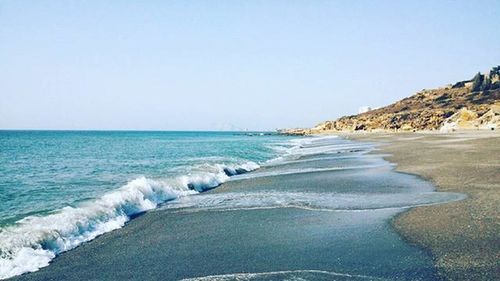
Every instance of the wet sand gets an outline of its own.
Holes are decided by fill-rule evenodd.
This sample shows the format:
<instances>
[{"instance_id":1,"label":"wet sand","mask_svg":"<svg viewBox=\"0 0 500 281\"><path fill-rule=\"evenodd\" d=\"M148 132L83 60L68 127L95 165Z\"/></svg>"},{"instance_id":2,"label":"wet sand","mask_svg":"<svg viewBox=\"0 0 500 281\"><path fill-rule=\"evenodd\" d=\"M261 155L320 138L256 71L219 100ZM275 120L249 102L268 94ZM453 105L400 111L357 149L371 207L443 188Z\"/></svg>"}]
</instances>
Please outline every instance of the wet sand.
<instances>
[{"instance_id":1,"label":"wet sand","mask_svg":"<svg viewBox=\"0 0 500 281\"><path fill-rule=\"evenodd\" d=\"M353 139L379 142L381 152L393 154L386 159L397 164L397 170L419 175L433 182L440 191L450 191L468 194L468 199L448 204L418 207L397 217L394 223L395 228L407 239L413 243L423 246L431 251L434 257L436 267L440 275L449 280L500 280L500 133L485 131L468 131L449 134L423 133L350 135L346 137Z\"/></svg>"},{"instance_id":2,"label":"wet sand","mask_svg":"<svg viewBox=\"0 0 500 281\"><path fill-rule=\"evenodd\" d=\"M123 228L103 235L55 258L50 265L35 272L12 278L16 280L178 280L185 279L204 280L439 280L430 253L422 248L408 243L391 226L392 219L412 206L444 202L463 198L461 194L436 193L432 185L416 176L394 172L392 165L376 155L367 155L370 146L339 140L332 143L315 144L303 149L318 152L294 155L282 164L266 167L232 180L209 192L181 198L166 204L160 209L148 212L132 220Z\"/></svg>"}]
</instances>

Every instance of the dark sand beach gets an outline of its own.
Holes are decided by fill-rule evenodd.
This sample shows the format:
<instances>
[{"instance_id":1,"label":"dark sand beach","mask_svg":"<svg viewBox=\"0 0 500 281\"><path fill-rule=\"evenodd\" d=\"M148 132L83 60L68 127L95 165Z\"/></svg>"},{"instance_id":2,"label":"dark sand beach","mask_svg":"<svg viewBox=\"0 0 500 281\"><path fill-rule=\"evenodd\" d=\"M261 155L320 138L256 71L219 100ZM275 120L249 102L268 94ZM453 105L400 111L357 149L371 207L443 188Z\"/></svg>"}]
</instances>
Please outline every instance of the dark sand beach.
<instances>
[{"instance_id":1,"label":"dark sand beach","mask_svg":"<svg viewBox=\"0 0 500 281\"><path fill-rule=\"evenodd\" d=\"M395 216L414 206L434 204L463 199L462 194L434 192L434 187L419 177L393 171L393 166L379 155L367 154L373 146L348 141L328 140L307 144L285 161L268 166L225 183L221 187L199 195L185 197L165 204L163 208L148 212L134 219L123 228L103 235L71 251L61 254L48 267L12 279L19 280L183 280L336 280L439 280L431 254L426 250L403 239L392 227L391 222Z\"/></svg>"},{"instance_id":2,"label":"dark sand beach","mask_svg":"<svg viewBox=\"0 0 500 281\"><path fill-rule=\"evenodd\" d=\"M449 280L498 280L500 276L500 138L499 132L483 131L466 131L449 134L423 133L351 135L348 138L382 143L379 147L382 152L392 154L386 159L397 164L397 170L419 175L433 182L439 191L467 193L468 199L447 204L418 207L400 215L395 221L394 226L406 239L431 251L434 257L436 267L440 275Z\"/></svg>"}]
</instances>

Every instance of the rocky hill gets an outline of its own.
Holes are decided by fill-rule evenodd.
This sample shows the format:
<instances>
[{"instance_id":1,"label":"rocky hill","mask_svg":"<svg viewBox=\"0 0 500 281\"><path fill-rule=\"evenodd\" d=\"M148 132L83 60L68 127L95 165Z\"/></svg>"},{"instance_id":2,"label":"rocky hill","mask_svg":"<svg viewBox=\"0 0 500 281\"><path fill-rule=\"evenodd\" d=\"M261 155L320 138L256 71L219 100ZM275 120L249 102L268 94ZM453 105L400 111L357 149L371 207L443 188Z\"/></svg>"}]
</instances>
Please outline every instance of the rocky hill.
<instances>
[{"instance_id":1,"label":"rocky hill","mask_svg":"<svg viewBox=\"0 0 500 281\"><path fill-rule=\"evenodd\" d=\"M500 66L493 68L489 73L485 74L478 73L470 80L463 81L441 88L429 90L423 90L411 96L387 106L356 115L342 117L336 120L323 122L310 129L292 129L280 131L289 134L315 134L331 131L335 132L344 131L408 131L431 130L453 130L461 128L483 128L494 129L500 125Z\"/></svg>"}]
</instances>

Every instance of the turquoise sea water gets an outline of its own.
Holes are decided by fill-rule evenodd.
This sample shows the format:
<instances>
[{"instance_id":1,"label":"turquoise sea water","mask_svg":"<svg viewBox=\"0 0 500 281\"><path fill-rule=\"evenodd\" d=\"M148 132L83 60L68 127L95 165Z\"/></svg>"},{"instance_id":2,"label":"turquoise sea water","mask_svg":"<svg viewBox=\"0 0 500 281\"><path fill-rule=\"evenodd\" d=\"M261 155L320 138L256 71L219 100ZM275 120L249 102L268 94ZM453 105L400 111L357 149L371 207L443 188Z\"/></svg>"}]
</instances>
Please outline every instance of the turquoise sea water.
<instances>
[{"instance_id":1,"label":"turquoise sea water","mask_svg":"<svg viewBox=\"0 0 500 281\"><path fill-rule=\"evenodd\" d=\"M176 198L194 194L213 188L228 180L230 176L253 170L263 163L278 156L291 146L290 137L253 133L213 132L153 132L93 131L0 131L0 277L10 276L33 270L45 265L58 253L68 250L103 233L122 227L124 223L137 214L149 210Z\"/></svg>"},{"instance_id":2,"label":"turquoise sea water","mask_svg":"<svg viewBox=\"0 0 500 281\"><path fill-rule=\"evenodd\" d=\"M180 241L168 243L167 252L181 249L182 254L173 256L175 263L186 254L195 255L206 241L195 239L185 241L192 228L201 227L201 232L216 230L211 243L224 248L238 245L240 235L250 239L264 222L275 221L261 230L265 234L255 247L262 249L272 262L269 267L254 269L266 280L274 280L276 276L267 274L285 269L311 251L297 249L303 239L312 249L325 249L316 255L319 260L296 264L300 272L277 273L299 277L305 275L323 275L327 272L344 272L375 276L403 276L401 280L428 279L434 275L428 256L402 242L387 224L394 215L414 206L436 204L463 199L464 195L434 191L432 185L416 177L394 172L393 166L379 155L367 154L374 149L372 144L351 141L333 136L296 138L258 133L198 132L0 131L0 279L35 271L47 266L56 256L100 235L123 227L125 223L148 210L159 209L177 215L168 225L175 225L185 214L199 214L189 218L185 229L167 228L171 235L159 235L153 231L146 240L164 237L179 237ZM217 264L207 267L221 271L196 270L193 265L176 267L177 272L188 271L172 279L188 276L202 276L225 273L231 264L236 265L231 272L249 272L250 260L234 264L232 255L212 260ZM301 251L284 260L275 246L290 242L284 249ZM155 258L148 253L150 259L166 259L160 268L164 276L164 265L173 263L164 252ZM325 219L327 226L304 227L317 219ZM237 213L241 217L221 219L219 212ZM103 254L112 256L108 261L123 257L114 253L123 245ZM226 235L234 228L238 233L234 242ZM297 226L305 214L313 220ZM251 255L256 248L242 250L242 255ZM102 266L102 270L115 270L116 265ZM225 187L204 193L225 182ZM225 275L230 280L239 280L239 276ZM332 253L326 265L322 257ZM220 226L214 229L211 220ZM371 253L384 254L373 258ZM252 217L255 212L264 216ZM142 239L131 239L133 244ZM192 257L190 261L204 259ZM346 264L336 264L341 259ZM298 216L289 217L294 211ZM357 248L354 244L365 244ZM93 271L94 267L83 269Z\"/></svg>"},{"instance_id":3,"label":"turquoise sea water","mask_svg":"<svg viewBox=\"0 0 500 281\"><path fill-rule=\"evenodd\" d=\"M142 177L159 180L173 180L180 176L192 176L195 183L198 175L200 182L208 184L202 188L212 187L217 181L210 182L210 176L215 177L219 172L217 165L225 165L229 167L239 167L250 162L257 164L275 157L277 153L276 146L287 145L285 136L249 136L243 133L201 132L160 132L46 131L0 131L0 226L10 224L29 215L48 213L66 206L74 206L86 200L99 197L105 193L118 188L135 179Z\"/></svg>"}]
</instances>

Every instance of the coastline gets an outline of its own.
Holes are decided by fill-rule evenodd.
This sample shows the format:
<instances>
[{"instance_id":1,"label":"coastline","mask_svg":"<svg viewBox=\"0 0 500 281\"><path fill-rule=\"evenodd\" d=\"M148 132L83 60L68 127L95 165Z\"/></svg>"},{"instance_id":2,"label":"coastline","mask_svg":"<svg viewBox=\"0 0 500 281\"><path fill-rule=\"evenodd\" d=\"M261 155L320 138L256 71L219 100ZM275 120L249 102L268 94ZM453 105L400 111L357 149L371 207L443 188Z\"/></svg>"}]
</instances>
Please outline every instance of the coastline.
<instances>
[{"instance_id":1,"label":"coastline","mask_svg":"<svg viewBox=\"0 0 500 281\"><path fill-rule=\"evenodd\" d=\"M429 250L433 255L436 268L441 276L450 280L493 280L500 275L500 175L500 158L500 136L499 132L481 131L465 131L448 134L428 133L388 133L342 134L349 139L379 143L379 152L390 154L386 159L397 164L396 171L418 175L436 185L437 191L458 192L467 194L468 198L462 201L430 206L415 207L397 216L393 221L393 226L408 241Z\"/></svg>"},{"instance_id":2,"label":"coastline","mask_svg":"<svg viewBox=\"0 0 500 281\"><path fill-rule=\"evenodd\" d=\"M424 204L436 204L463 199L462 194L434 192L431 184L416 176L395 172L392 164L382 159L381 155L366 155L373 150L373 144L357 143L340 139L319 139L309 144L305 143L285 161L264 167L240 179L226 182L216 189L197 195L184 197L134 218L124 227L103 235L55 258L50 265L34 272L17 276L11 280L152 279L175 280L213 280L214 275L219 280L283 280L292 279L315 280L399 280L440 280L429 252L404 240L390 224L394 216L413 206Z\"/></svg>"}]
</instances>

